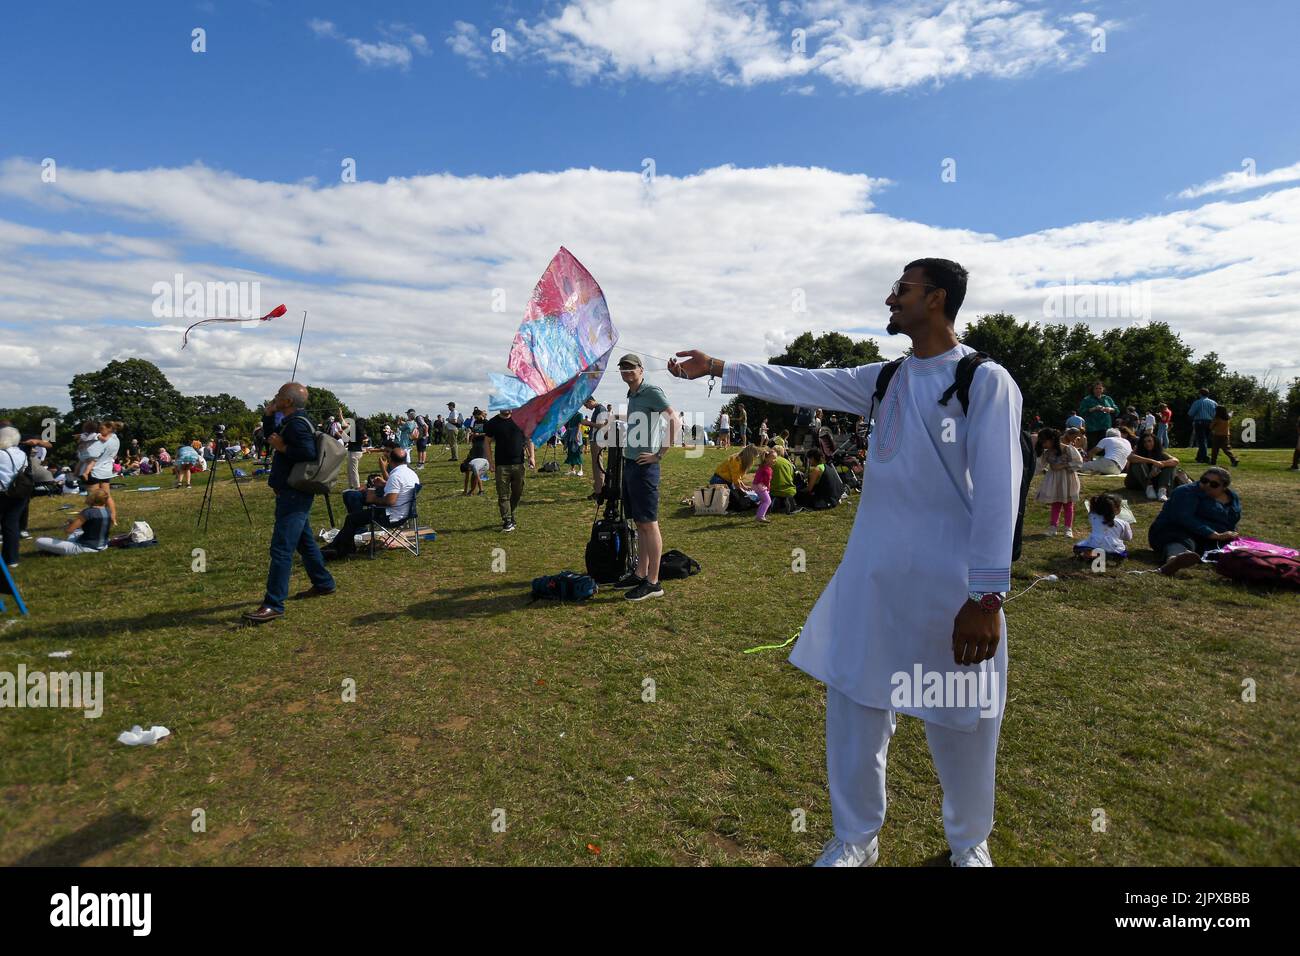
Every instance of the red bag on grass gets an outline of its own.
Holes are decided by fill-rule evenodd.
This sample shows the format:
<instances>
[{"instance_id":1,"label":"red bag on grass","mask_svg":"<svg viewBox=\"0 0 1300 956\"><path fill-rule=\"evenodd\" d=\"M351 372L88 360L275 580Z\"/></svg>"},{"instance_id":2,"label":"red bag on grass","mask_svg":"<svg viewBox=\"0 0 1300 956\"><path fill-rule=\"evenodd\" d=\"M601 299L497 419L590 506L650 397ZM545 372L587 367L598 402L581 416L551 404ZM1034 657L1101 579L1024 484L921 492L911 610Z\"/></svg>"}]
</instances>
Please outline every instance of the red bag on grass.
<instances>
[{"instance_id":1,"label":"red bag on grass","mask_svg":"<svg viewBox=\"0 0 1300 956\"><path fill-rule=\"evenodd\" d=\"M1248 583L1286 585L1300 589L1300 558L1256 549L1239 548L1221 552L1214 563L1215 570L1221 575L1230 579Z\"/></svg>"}]
</instances>

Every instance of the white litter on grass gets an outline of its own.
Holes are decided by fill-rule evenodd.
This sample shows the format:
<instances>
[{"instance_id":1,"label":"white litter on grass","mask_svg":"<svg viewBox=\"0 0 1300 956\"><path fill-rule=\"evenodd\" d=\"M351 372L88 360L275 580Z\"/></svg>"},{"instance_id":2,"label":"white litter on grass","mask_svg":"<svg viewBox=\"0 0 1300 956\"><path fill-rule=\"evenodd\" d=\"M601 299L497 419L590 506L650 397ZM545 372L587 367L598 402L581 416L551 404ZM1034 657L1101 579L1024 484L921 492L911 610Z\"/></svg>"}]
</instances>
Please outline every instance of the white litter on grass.
<instances>
[{"instance_id":1,"label":"white litter on grass","mask_svg":"<svg viewBox=\"0 0 1300 956\"><path fill-rule=\"evenodd\" d=\"M558 736L562 739L566 736L566 732L561 732Z\"/></svg>"},{"instance_id":2,"label":"white litter on grass","mask_svg":"<svg viewBox=\"0 0 1300 956\"><path fill-rule=\"evenodd\" d=\"M64 651L59 651L49 652L47 656L50 658L66 658L70 657L71 651L66 650Z\"/></svg>"},{"instance_id":3,"label":"white litter on grass","mask_svg":"<svg viewBox=\"0 0 1300 956\"><path fill-rule=\"evenodd\" d=\"M634 781L635 778L632 776L628 776L625 778L625 782L630 782Z\"/></svg>"},{"instance_id":4,"label":"white litter on grass","mask_svg":"<svg viewBox=\"0 0 1300 956\"><path fill-rule=\"evenodd\" d=\"M152 726L147 730L142 730L141 725L135 725L131 730L122 732L117 739L119 743L130 746L145 745L153 745L163 738L170 735L170 730L164 726Z\"/></svg>"}]
</instances>

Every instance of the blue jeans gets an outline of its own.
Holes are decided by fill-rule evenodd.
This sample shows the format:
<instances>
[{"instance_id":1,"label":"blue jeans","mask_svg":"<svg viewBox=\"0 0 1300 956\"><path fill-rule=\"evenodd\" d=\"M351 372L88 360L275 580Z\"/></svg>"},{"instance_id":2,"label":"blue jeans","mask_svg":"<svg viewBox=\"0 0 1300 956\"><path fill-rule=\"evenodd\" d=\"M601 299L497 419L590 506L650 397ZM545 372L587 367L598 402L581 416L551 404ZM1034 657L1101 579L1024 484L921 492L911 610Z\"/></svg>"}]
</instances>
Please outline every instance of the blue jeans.
<instances>
[{"instance_id":1,"label":"blue jeans","mask_svg":"<svg viewBox=\"0 0 1300 956\"><path fill-rule=\"evenodd\" d=\"M1209 458L1210 430L1210 420L1199 420L1193 422L1193 441L1196 447L1196 462L1207 462Z\"/></svg>"},{"instance_id":2,"label":"blue jeans","mask_svg":"<svg viewBox=\"0 0 1300 956\"><path fill-rule=\"evenodd\" d=\"M310 514L314 496L302 493L291 488L284 488L278 492L275 502L275 522L270 545L270 565L263 605L283 613L291 576L293 552L297 550L312 584L323 589L335 588L335 581L327 569L320 551L312 533Z\"/></svg>"},{"instance_id":3,"label":"blue jeans","mask_svg":"<svg viewBox=\"0 0 1300 956\"><path fill-rule=\"evenodd\" d=\"M1168 426L1163 423L1158 423L1156 427L1156 434L1157 440L1162 449L1168 447Z\"/></svg>"}]
</instances>

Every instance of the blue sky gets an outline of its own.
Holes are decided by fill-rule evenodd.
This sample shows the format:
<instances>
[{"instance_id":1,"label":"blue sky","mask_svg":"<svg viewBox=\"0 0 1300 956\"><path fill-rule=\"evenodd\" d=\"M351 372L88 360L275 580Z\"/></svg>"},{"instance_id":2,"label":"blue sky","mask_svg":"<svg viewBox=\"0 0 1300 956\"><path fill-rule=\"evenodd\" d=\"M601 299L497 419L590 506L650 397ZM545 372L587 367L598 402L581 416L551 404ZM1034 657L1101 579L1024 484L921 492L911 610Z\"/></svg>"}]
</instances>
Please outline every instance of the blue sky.
<instances>
[{"instance_id":1,"label":"blue sky","mask_svg":"<svg viewBox=\"0 0 1300 956\"><path fill-rule=\"evenodd\" d=\"M626 0L569 0L547 3L271 3L213 0L209 3L11 5L4 10L0 47L0 163L56 158L61 168L105 175L204 166L235 179L262 184L308 184L318 198L333 197L342 158L353 157L362 184L443 174L472 190L472 177L518 177L587 169L641 175L643 158L653 158L658 176L676 182L728 165L747 170L822 168L870 188L838 192L825 216L866 212L951 235L975 232L1006 240L1029 236L1027 255L1041 238L1091 222L1120 223L1196 210L1208 202L1257 200L1257 190L1180 198L1178 192L1237 171L1249 156L1262 174L1300 161L1294 37L1300 25L1300 5L1283 2L1000 2L992 0L874 4L808 0L803 5L721 0L637 5ZM118 203L111 187L58 203L14 187L0 190L0 219L16 227L97 237L66 246L21 239L27 256L116 259L125 254L100 238L156 240L168 248L134 255L250 272L307 287L391 280L435 293L466 281L455 274L440 282L328 269L231 239L239 218L220 215L200 229L134 199ZM926 72L945 46L915 35L889 69L865 69L846 52L867 38L928 20L940 24L959 7L971 23L973 67L941 75ZM840 26L808 30L807 57L841 43L846 55L783 77L771 54L789 53L790 27L820 20ZM554 251L556 233L525 254L481 248L479 258L535 275ZM133 311L115 306L64 315L83 323L131 325ZM799 331L797 319L756 329L750 353L771 352L782 331ZM884 324L829 309L816 316L822 327L873 329ZM38 318L28 303L0 312L5 327L30 330ZM684 49L660 26L679 14L701 42ZM1090 269L1124 252L1080 262L1078 276L1121 278L1124 268ZM1178 275L1179 263L1134 263L1130 275ZM507 30L510 55L489 52L490 32ZM1091 52L1089 30L1104 26L1106 52ZM190 51L194 27L206 29L206 53ZM956 182L940 181L944 159L956 159ZM1009 77L994 74L1017 56L1027 64ZM771 183L733 188L737 203ZM782 229L778 209L762 228ZM1230 255L1203 264L1230 269ZM1242 354L1243 368L1266 367ZM692 20L706 6L716 17Z\"/></svg>"},{"instance_id":2,"label":"blue sky","mask_svg":"<svg viewBox=\"0 0 1300 956\"><path fill-rule=\"evenodd\" d=\"M531 64L495 62L479 75L442 42L456 20L504 28L543 5L421 2L280 4L216 0L211 4L142 3L128 16L117 5L11 5L0 47L0 80L11 93L0 106L6 154L31 157L60 156L77 165L124 169L204 163L263 180L334 179L342 156L357 158L359 178L371 180L433 172L492 175L593 166L639 170L644 157L654 157L659 173L687 174L713 166L813 165L889 178L898 185L879 196L877 208L897 216L1009 235L1096 218L1138 215L1170 209L1169 194L1254 158L1261 168L1293 162L1300 152L1294 36L1300 28L1300 6L1279 0L1229 6L1208 0L1044 5L1048 9L1090 9L1123 25L1107 33L1107 50L1076 70L1043 70L1029 80L982 77L890 93L858 92L816 79L812 95L790 94L791 83L726 87L702 78L574 84L562 72ZM401 21L428 38L431 55L414 57L408 70L366 67L341 43L319 38L307 26L312 18L331 20L346 34L377 40L376 20ZM190 52L190 29L207 29L208 53ZM940 162L957 159L957 183L940 183Z\"/></svg>"}]
</instances>

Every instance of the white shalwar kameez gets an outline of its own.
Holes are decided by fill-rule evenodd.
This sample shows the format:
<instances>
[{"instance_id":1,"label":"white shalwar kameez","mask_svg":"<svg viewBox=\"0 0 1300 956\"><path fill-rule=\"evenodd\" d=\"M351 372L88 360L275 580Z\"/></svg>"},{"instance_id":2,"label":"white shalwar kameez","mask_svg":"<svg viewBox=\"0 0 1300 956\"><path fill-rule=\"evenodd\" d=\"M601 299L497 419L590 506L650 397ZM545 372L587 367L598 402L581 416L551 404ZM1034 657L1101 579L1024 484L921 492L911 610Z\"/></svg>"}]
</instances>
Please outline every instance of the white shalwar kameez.
<instances>
[{"instance_id":1,"label":"white shalwar kameez","mask_svg":"<svg viewBox=\"0 0 1300 956\"><path fill-rule=\"evenodd\" d=\"M959 359L974 350L960 344L944 354L925 359L909 356L897 371L877 411L857 514L841 564L809 615L789 660L827 686L827 757L834 835L847 842L865 843L878 833L884 821L886 756L898 712L921 717L942 787L944 829L955 854L982 843L992 830L997 741L1006 697L1007 644L1005 618L1000 611L1002 635L994 657L977 665L954 664L952 644L955 617L971 592L1009 591L1012 537L1023 465L1019 443L1022 397L1011 375L991 361L976 368L970 389L968 418L955 394L944 407L938 401L954 380ZM849 369L810 369L729 362L724 370L722 391L788 404L868 414L882 362ZM959 675L976 671L996 700L995 706L982 708L977 700L922 698L919 689L903 700L897 692L902 674L909 681L922 674Z\"/></svg>"}]
</instances>

